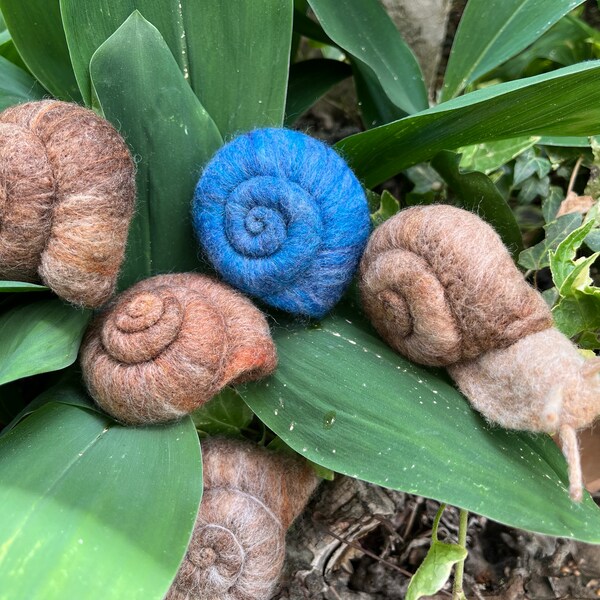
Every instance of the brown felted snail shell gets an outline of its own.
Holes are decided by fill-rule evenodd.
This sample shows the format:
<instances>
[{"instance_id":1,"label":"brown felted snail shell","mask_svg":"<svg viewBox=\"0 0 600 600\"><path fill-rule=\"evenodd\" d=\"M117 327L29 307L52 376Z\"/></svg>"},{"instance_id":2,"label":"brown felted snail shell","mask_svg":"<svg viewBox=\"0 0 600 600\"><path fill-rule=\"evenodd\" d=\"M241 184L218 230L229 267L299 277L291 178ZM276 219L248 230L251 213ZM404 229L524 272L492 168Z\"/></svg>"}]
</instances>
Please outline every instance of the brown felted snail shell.
<instances>
[{"instance_id":1,"label":"brown felted snail shell","mask_svg":"<svg viewBox=\"0 0 600 600\"><path fill-rule=\"evenodd\" d=\"M495 231L477 216L467 211L446 205L431 205L406 209L382 224L371 237L360 266L360 289L364 310L377 330L390 346L414 361L426 365L447 366L462 392L486 418L505 427L528 431L560 432L563 450L569 464L572 498L581 499L582 481L576 431L591 424L600 412L600 364L598 360L586 360L569 340L553 327L552 315L541 295L527 284Z\"/></svg>"},{"instance_id":2,"label":"brown felted snail shell","mask_svg":"<svg viewBox=\"0 0 600 600\"><path fill-rule=\"evenodd\" d=\"M208 401L226 385L258 379L273 372L276 366L276 352L265 317L249 300L226 285L204 275L188 273L156 276L139 283L120 295L96 317L85 336L80 353L83 375L91 395L100 406L119 421L129 424L145 424L179 418Z\"/></svg>"},{"instance_id":3,"label":"brown felted snail shell","mask_svg":"<svg viewBox=\"0 0 600 600\"><path fill-rule=\"evenodd\" d=\"M278 579L285 556L285 537L287 529L303 509L318 482L313 470L301 459L276 453L245 442L220 439L209 439L202 442L204 492L193 535L186 555L175 580L165 600L269 600Z\"/></svg>"},{"instance_id":4,"label":"brown felted snail shell","mask_svg":"<svg viewBox=\"0 0 600 600\"><path fill-rule=\"evenodd\" d=\"M0 279L32 281L41 281L62 297L75 304L91 307L102 305L112 294L124 255L128 229L135 203L134 164L125 142L109 122L99 117L92 111L77 105L53 100L19 104L0 113Z\"/></svg>"}]
</instances>

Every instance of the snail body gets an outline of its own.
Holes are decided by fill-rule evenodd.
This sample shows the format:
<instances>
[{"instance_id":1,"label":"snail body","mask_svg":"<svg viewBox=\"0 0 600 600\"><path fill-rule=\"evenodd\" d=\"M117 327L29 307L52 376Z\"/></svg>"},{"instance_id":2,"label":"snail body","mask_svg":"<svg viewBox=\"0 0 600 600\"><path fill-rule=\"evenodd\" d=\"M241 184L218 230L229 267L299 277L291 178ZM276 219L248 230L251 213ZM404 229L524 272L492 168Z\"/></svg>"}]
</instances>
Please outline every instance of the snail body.
<instances>
[{"instance_id":1,"label":"snail body","mask_svg":"<svg viewBox=\"0 0 600 600\"><path fill-rule=\"evenodd\" d=\"M114 299L94 320L85 336L80 353L83 375L91 395L98 404L116 419L127 424L145 424L179 418L210 400L226 385L258 379L271 373L276 367L276 353L266 320L250 301L227 286L203 275L188 273L158 276L142 281Z\"/></svg>"},{"instance_id":2,"label":"snail body","mask_svg":"<svg viewBox=\"0 0 600 600\"><path fill-rule=\"evenodd\" d=\"M0 113L0 278L42 282L63 298L78 305L96 307L104 303L113 293L119 269L124 257L127 234L135 203L134 163L124 141L112 125L89 110L73 104L51 100L19 104Z\"/></svg>"},{"instance_id":3,"label":"snail body","mask_svg":"<svg viewBox=\"0 0 600 600\"><path fill-rule=\"evenodd\" d=\"M194 531L186 556L165 600L269 600L281 570L285 555L285 534L290 525L303 509L318 482L313 470L298 457L288 457L241 441L210 438L202 441L204 493Z\"/></svg>"},{"instance_id":4,"label":"snail body","mask_svg":"<svg viewBox=\"0 0 600 600\"><path fill-rule=\"evenodd\" d=\"M541 295L526 283L499 237L489 225L470 212L446 205L431 205L406 209L382 224L371 237L360 265L360 290L364 310L377 330L390 346L413 361L426 365L445 366L465 396L490 421L508 428L538 432L560 433L563 450L569 466L571 497L581 499L582 480L576 431L591 424L600 413L600 361L584 359L574 344L553 327L552 315Z\"/></svg>"},{"instance_id":5,"label":"snail body","mask_svg":"<svg viewBox=\"0 0 600 600\"><path fill-rule=\"evenodd\" d=\"M336 152L321 142L299 132L282 129L259 129L238 137L218 151L206 167L197 185L192 210L194 225L198 238L208 258L222 277L233 286L277 308L296 314L321 318L339 300L352 278L369 234L370 222L365 193L350 169Z\"/></svg>"}]
</instances>

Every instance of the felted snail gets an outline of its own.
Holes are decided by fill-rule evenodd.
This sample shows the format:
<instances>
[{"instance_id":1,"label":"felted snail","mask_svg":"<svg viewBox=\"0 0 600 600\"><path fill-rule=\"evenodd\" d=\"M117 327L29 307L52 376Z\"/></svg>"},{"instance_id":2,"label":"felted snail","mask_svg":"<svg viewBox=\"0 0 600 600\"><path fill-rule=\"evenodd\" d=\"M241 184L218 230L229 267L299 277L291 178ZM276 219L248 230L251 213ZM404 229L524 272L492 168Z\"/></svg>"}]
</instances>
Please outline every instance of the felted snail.
<instances>
[{"instance_id":1,"label":"felted snail","mask_svg":"<svg viewBox=\"0 0 600 600\"><path fill-rule=\"evenodd\" d=\"M207 256L221 276L233 286L275 307L296 314L321 317L337 303L353 276L370 231L369 213L364 190L340 155L320 141L298 132L282 129L259 129L238 137L220 149L206 167L196 189L192 211L195 230Z\"/></svg>"},{"instance_id":2,"label":"felted snail","mask_svg":"<svg viewBox=\"0 0 600 600\"><path fill-rule=\"evenodd\" d=\"M112 295L124 254L129 223L133 213L135 198L134 165L126 144L112 125L89 110L73 104L50 100L12 106L0 114L0 279L41 281L62 297L75 304L91 307L100 306Z\"/></svg>"},{"instance_id":3,"label":"felted snail","mask_svg":"<svg viewBox=\"0 0 600 600\"><path fill-rule=\"evenodd\" d=\"M495 231L475 214L450 206L433 205L406 209L382 224L372 235L360 265L360 290L364 310L377 330L390 346L417 363L446 367L462 392L487 419L507 428L552 433L559 431L563 452L568 462L571 498L580 500L582 496L582 479L576 431L591 424L600 413L600 359L585 359L574 344L553 327L552 315L541 295L526 283Z\"/></svg>"},{"instance_id":4,"label":"felted snail","mask_svg":"<svg viewBox=\"0 0 600 600\"><path fill-rule=\"evenodd\" d=\"M285 536L288 528L302 510L319 482L311 468L299 458L285 456L245 442L210 438L202 442L204 492L194 531L185 558L165 600L268 600L278 579L285 556Z\"/></svg>"},{"instance_id":5,"label":"felted snail","mask_svg":"<svg viewBox=\"0 0 600 600\"><path fill-rule=\"evenodd\" d=\"M91 395L98 404L116 419L127 424L145 424L179 418L208 401L228 384L258 379L271 373L276 367L276 352L265 317L250 301L227 286L205 275L188 273L156 276L139 283L117 297L93 322L85 336L80 353L83 375Z\"/></svg>"}]
</instances>

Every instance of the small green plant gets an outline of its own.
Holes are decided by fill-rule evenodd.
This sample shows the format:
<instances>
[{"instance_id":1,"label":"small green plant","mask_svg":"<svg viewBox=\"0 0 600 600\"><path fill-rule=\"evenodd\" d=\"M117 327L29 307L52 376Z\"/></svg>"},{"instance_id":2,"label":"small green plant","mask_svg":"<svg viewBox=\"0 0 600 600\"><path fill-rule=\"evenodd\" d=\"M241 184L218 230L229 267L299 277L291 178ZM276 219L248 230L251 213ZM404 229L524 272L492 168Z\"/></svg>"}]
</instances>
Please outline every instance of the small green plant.
<instances>
[{"instance_id":1,"label":"small green plant","mask_svg":"<svg viewBox=\"0 0 600 600\"><path fill-rule=\"evenodd\" d=\"M377 0L253 0L156 2L152 0L0 0L0 108L48 96L86 104L111 121L123 133L138 163L138 203L120 283L121 289L156 273L208 269L199 257L189 218L189 205L201 168L226 139L255 127L290 125L335 83L353 76L366 130L336 144L370 193L373 223L378 224L406 205L442 201L476 210L496 228L530 276L550 266L555 288L547 293L559 327L589 349L598 349L600 292L590 276L599 246L596 212L556 216L562 199L555 182L573 171L571 148L589 156L589 137L600 133L600 66L598 33L571 13L583 0L514 0L469 2L454 41L438 104L431 107L418 63ZM166 593L185 551L202 493L199 436L219 434L244 437L301 454L328 478L335 472L456 505L462 512L460 545L444 545L434 536L432 551L410 586L413 599L436 590L464 558L467 509L511 526L600 544L600 511L589 496L576 508L570 503L565 462L550 437L494 429L475 413L442 371L417 367L390 350L364 321L352 290L331 316L309 325L276 315L272 325L281 366L267 381L228 390L192 417L167 426L128 429L118 425L93 405L80 384L75 360L90 314L62 303L41 286L0 281L0 473L0 598L90 598L159 600ZM524 211L541 197L545 200L529 231L545 230L545 238L523 251ZM323 58L295 62L298 39L305 37L322 44ZM400 174L414 188L398 200L379 186ZM579 32L575 46L566 42L574 29ZM460 565L455 598L462 598Z\"/></svg>"}]
</instances>

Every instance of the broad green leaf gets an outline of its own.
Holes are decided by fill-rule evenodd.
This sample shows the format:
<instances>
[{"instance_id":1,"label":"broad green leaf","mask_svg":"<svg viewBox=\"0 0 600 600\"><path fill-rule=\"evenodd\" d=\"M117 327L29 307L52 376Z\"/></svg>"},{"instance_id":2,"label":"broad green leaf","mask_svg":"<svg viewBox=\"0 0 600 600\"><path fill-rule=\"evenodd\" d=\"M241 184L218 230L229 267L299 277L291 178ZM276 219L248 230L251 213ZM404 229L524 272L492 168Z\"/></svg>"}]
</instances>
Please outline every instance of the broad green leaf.
<instances>
[{"instance_id":1,"label":"broad green leaf","mask_svg":"<svg viewBox=\"0 0 600 600\"><path fill-rule=\"evenodd\" d=\"M431 164L444 178L456 196L455 204L477 214L495 228L504 243L515 257L522 248L522 238L519 226L510 207L488 176L479 172L462 172L459 167L460 155L449 151L442 151L432 159Z\"/></svg>"},{"instance_id":2,"label":"broad green leaf","mask_svg":"<svg viewBox=\"0 0 600 600\"><path fill-rule=\"evenodd\" d=\"M379 208L371 214L371 221L374 227L376 227L397 213L400 209L400 203L388 190L384 190L381 195Z\"/></svg>"},{"instance_id":3,"label":"broad green leaf","mask_svg":"<svg viewBox=\"0 0 600 600\"><path fill-rule=\"evenodd\" d=\"M574 147L589 148L590 144L589 137L585 136L541 136L538 143L542 145L564 147Z\"/></svg>"},{"instance_id":4,"label":"broad green leaf","mask_svg":"<svg viewBox=\"0 0 600 600\"><path fill-rule=\"evenodd\" d=\"M26 282L12 281L0 281L0 293L13 292L40 292L47 291L50 289L45 286Z\"/></svg>"},{"instance_id":5,"label":"broad green leaf","mask_svg":"<svg viewBox=\"0 0 600 600\"><path fill-rule=\"evenodd\" d=\"M80 101L81 97L72 67L61 19L59 0L0 0L0 7L13 41L23 60L36 79L54 96L63 100Z\"/></svg>"},{"instance_id":6,"label":"broad green leaf","mask_svg":"<svg viewBox=\"0 0 600 600\"><path fill-rule=\"evenodd\" d=\"M136 11L100 48L92 59L90 69L97 98L105 116L111 121L118 124L134 155L140 158L137 167L138 204L129 235L126 261L121 273L120 287L126 288L140 279L157 273L192 270L200 267L190 217L190 205L196 183L203 166L221 144L221 138L213 121L188 86L175 61L159 32Z\"/></svg>"},{"instance_id":7,"label":"broad green leaf","mask_svg":"<svg viewBox=\"0 0 600 600\"><path fill-rule=\"evenodd\" d=\"M469 0L462 16L452 47L445 75L442 97L445 101L459 94L466 86L526 48L562 17L585 0L554 0L550 2L541 2L537 0Z\"/></svg>"},{"instance_id":8,"label":"broad green leaf","mask_svg":"<svg viewBox=\"0 0 600 600\"><path fill-rule=\"evenodd\" d=\"M431 546L425 558L410 581L405 598L405 600L417 600L425 596L433 595L440 591L449 578L453 566L458 562L465 559L468 551L464 548L455 544L450 544L437 541L433 541Z\"/></svg>"},{"instance_id":9,"label":"broad green leaf","mask_svg":"<svg viewBox=\"0 0 600 600\"><path fill-rule=\"evenodd\" d=\"M472 409L443 373L419 367L407 361L387 347L361 318L348 311L332 315L309 329L303 324L279 325L273 332L280 360L276 373L268 379L239 388L241 395L262 421L295 450L307 458L332 470L384 486L440 500L513 526L551 535L600 543L600 511L587 494L581 504L573 504L569 498L567 468L560 451L548 436L509 431L492 427Z\"/></svg>"},{"instance_id":10,"label":"broad green leaf","mask_svg":"<svg viewBox=\"0 0 600 600\"><path fill-rule=\"evenodd\" d=\"M570 213L561 216L545 225L545 239L533 246L522 251L519 256L518 262L522 267L537 271L545 267L549 266L549 252L557 248L560 243L573 231L578 228L581 223L582 218L580 214L576 213Z\"/></svg>"},{"instance_id":11,"label":"broad green leaf","mask_svg":"<svg viewBox=\"0 0 600 600\"><path fill-rule=\"evenodd\" d=\"M180 70L224 136L262 126L280 126L283 122L292 31L293 2L289 0L229 0L225 2L199 2L195 0L60 0L65 28L76 75L84 98L89 104L92 95L88 67L94 52L117 30L133 11L137 10L160 31ZM138 47L137 55L144 50Z\"/></svg>"},{"instance_id":12,"label":"broad green leaf","mask_svg":"<svg viewBox=\"0 0 600 600\"><path fill-rule=\"evenodd\" d=\"M540 137L522 137L511 139L473 145L461 148L457 152L461 154L460 167L466 170L480 171L488 175L516 157L539 142Z\"/></svg>"},{"instance_id":13,"label":"broad green leaf","mask_svg":"<svg viewBox=\"0 0 600 600\"><path fill-rule=\"evenodd\" d=\"M362 119L364 126L368 129L389 123L405 117L407 113L392 102L385 93L379 80L373 70L366 64L356 59L352 59L352 64L355 86Z\"/></svg>"},{"instance_id":14,"label":"broad green leaf","mask_svg":"<svg viewBox=\"0 0 600 600\"><path fill-rule=\"evenodd\" d=\"M76 360L81 340L90 316L90 312L72 307L57 299L35 301L17 306L0 315L0 385L27 376L58 370L68 366Z\"/></svg>"},{"instance_id":15,"label":"broad green leaf","mask_svg":"<svg viewBox=\"0 0 600 600\"><path fill-rule=\"evenodd\" d=\"M450 150L472 144L531 135L594 135L600 131L600 61L589 62L518 81L494 85L441 104L426 111L374 129L348 137L338 143L337 147L347 159L357 175L367 187L373 187L412 165L429 159L443 149Z\"/></svg>"},{"instance_id":16,"label":"broad green leaf","mask_svg":"<svg viewBox=\"0 0 600 600\"><path fill-rule=\"evenodd\" d=\"M97 412L61 403L61 391L55 391L55 400L38 409L0 439L0 527L4 544L0 556L0 598L39 598L54 600L102 598L108 600L161 600L168 589L183 556L193 527L202 490L200 453L197 435L190 418L165 426L124 428Z\"/></svg>"},{"instance_id":17,"label":"broad green leaf","mask_svg":"<svg viewBox=\"0 0 600 600\"><path fill-rule=\"evenodd\" d=\"M293 22L293 27L295 31L303 36L325 45L335 47L336 43L326 34L321 25L296 8L294 11Z\"/></svg>"},{"instance_id":18,"label":"broad green leaf","mask_svg":"<svg viewBox=\"0 0 600 600\"><path fill-rule=\"evenodd\" d=\"M325 59L312 59L293 64L290 69L284 124L288 126L292 125L299 116L309 108L334 85L352 75L352 68L344 62Z\"/></svg>"},{"instance_id":19,"label":"broad green leaf","mask_svg":"<svg viewBox=\"0 0 600 600\"><path fill-rule=\"evenodd\" d=\"M233 389L227 388L205 405L192 413L192 419L197 430L204 435L218 435L239 436L244 428L250 424L253 418L253 412Z\"/></svg>"},{"instance_id":20,"label":"broad green leaf","mask_svg":"<svg viewBox=\"0 0 600 600\"><path fill-rule=\"evenodd\" d=\"M324 30L334 42L348 53L372 69L386 94L394 104L407 113L413 113L426 109L428 105L427 93L418 62L378 0L313 0L308 1Z\"/></svg>"},{"instance_id":21,"label":"broad green leaf","mask_svg":"<svg viewBox=\"0 0 600 600\"><path fill-rule=\"evenodd\" d=\"M0 55L0 111L13 105L29 101L42 99L46 93L44 89L28 74L5 58Z\"/></svg>"},{"instance_id":22,"label":"broad green leaf","mask_svg":"<svg viewBox=\"0 0 600 600\"><path fill-rule=\"evenodd\" d=\"M562 297L552 310L553 317L557 328L568 337L572 337L582 333L586 335L587 342L581 346L591 349L599 349L597 334L600 329L600 288L593 288L588 292L575 289L568 296ZM594 336L597 342L592 343Z\"/></svg>"}]
</instances>

